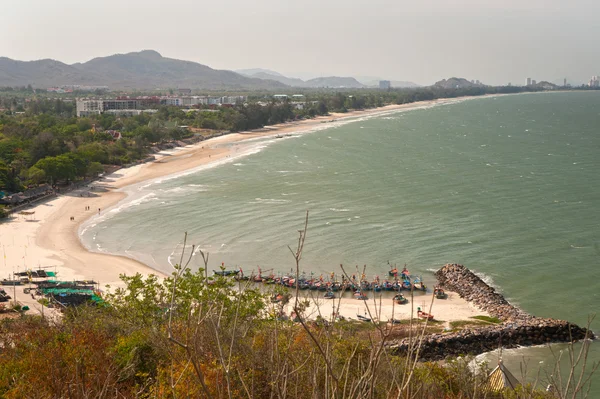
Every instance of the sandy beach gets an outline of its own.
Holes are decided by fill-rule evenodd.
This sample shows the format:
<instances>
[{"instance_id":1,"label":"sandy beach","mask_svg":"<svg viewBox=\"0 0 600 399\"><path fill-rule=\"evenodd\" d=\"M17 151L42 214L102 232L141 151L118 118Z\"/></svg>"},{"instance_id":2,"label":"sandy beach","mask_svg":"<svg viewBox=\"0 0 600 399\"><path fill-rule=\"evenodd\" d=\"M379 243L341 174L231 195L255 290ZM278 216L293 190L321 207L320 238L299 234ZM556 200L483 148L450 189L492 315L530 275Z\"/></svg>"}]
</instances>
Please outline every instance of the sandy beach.
<instances>
[{"instance_id":1,"label":"sandy beach","mask_svg":"<svg viewBox=\"0 0 600 399\"><path fill-rule=\"evenodd\" d=\"M0 278L6 278L14 272L41 267L50 267L58 272L60 280L93 279L101 283L101 288L108 284L112 287L120 285L119 275L140 273L145 275L161 273L127 257L90 252L83 246L79 238L79 226L93 215L105 212L124 198L126 194L118 190L127 186L149 180L178 173L222 160L245 148L244 142L249 139L304 132L331 122L400 110L417 108L456 100L445 99L435 101L398 105L392 105L376 109L339 114L307 120L266 127L257 131L237 133L218 137L173 151L157 154L156 161L118 170L86 187L37 204L26 210L35 212L34 216L26 217L14 214L8 221L0 223L0 244L6 256L0 266ZM456 295L452 296L437 310L443 320L451 320L446 314L454 314L463 318L471 315L484 313L471 308ZM37 302L17 289L17 299L33 309L39 308ZM344 298L343 302L349 301L349 315L356 314L356 300ZM13 288L4 286L7 291L13 292Z\"/></svg>"}]
</instances>

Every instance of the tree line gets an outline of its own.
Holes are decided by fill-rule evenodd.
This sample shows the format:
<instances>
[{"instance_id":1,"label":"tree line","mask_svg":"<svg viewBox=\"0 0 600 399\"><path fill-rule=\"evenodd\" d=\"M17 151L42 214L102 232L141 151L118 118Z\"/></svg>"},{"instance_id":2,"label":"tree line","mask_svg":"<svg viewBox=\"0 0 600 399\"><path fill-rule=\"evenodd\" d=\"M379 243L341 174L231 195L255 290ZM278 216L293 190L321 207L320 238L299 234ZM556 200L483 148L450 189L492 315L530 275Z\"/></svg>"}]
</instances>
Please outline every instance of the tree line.
<instances>
[{"instance_id":1,"label":"tree line","mask_svg":"<svg viewBox=\"0 0 600 399\"><path fill-rule=\"evenodd\" d=\"M411 89L367 90L363 89L331 91L317 90L304 92L305 98L301 106L292 100L274 101L271 93L250 93L247 103L213 109L207 106L187 112L178 107L161 106L155 114L146 113L129 117L104 114L83 118L75 118L75 102L64 98L47 98L25 95L34 89L22 88L18 91L0 91L0 134L0 192L16 192L28 186L46 182L50 183L65 182L92 176L102 171L103 165L121 165L145 158L152 147L163 142L182 139L191 136L191 132L177 127L184 125L209 131L232 132L255 129L274 124L352 110L374 108L389 104L402 104L443 98L529 91L536 89L519 87L489 87L483 86L463 89L445 89L434 87ZM122 139L116 140L105 130L116 130L122 133Z\"/></svg>"}]
</instances>

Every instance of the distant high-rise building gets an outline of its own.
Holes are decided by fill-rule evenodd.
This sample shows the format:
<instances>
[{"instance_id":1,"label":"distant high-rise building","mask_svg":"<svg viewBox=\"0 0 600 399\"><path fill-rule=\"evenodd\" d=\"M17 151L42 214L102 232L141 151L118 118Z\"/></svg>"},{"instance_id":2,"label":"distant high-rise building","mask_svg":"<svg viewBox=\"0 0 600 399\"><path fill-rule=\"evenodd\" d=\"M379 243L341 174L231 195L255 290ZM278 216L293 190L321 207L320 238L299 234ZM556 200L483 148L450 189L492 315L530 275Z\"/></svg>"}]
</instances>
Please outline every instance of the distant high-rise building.
<instances>
[{"instance_id":1,"label":"distant high-rise building","mask_svg":"<svg viewBox=\"0 0 600 399\"><path fill-rule=\"evenodd\" d=\"M592 76L592 78L589 83L589 86L592 87L600 87L600 78L599 80L598 76Z\"/></svg>"},{"instance_id":2,"label":"distant high-rise building","mask_svg":"<svg viewBox=\"0 0 600 399\"><path fill-rule=\"evenodd\" d=\"M526 86L530 86L532 81L532 79L528 77L526 80Z\"/></svg>"},{"instance_id":3,"label":"distant high-rise building","mask_svg":"<svg viewBox=\"0 0 600 399\"><path fill-rule=\"evenodd\" d=\"M531 85L536 85L537 81L534 79L531 80Z\"/></svg>"},{"instance_id":4,"label":"distant high-rise building","mask_svg":"<svg viewBox=\"0 0 600 399\"><path fill-rule=\"evenodd\" d=\"M565 77L564 80L563 86L566 87L567 85L567 80Z\"/></svg>"},{"instance_id":5,"label":"distant high-rise building","mask_svg":"<svg viewBox=\"0 0 600 399\"><path fill-rule=\"evenodd\" d=\"M383 80L379 81L379 88L382 89L390 89L391 87L391 82L388 80Z\"/></svg>"}]
</instances>

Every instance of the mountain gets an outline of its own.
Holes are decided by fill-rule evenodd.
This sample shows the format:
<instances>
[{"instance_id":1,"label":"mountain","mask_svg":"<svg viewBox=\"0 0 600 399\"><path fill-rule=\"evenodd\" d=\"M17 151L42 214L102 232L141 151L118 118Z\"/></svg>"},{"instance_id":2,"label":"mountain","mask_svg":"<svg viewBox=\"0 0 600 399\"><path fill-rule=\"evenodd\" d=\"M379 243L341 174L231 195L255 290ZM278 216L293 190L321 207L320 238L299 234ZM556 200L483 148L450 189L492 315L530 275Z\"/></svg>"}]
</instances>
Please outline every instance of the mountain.
<instances>
[{"instance_id":1,"label":"mountain","mask_svg":"<svg viewBox=\"0 0 600 399\"><path fill-rule=\"evenodd\" d=\"M486 85L479 83L474 83L463 78L452 77L448 79L444 79L435 83L433 86L446 89L469 88L474 87L482 87Z\"/></svg>"},{"instance_id":2,"label":"mountain","mask_svg":"<svg viewBox=\"0 0 600 399\"><path fill-rule=\"evenodd\" d=\"M111 88L150 89L158 87L182 87L196 89L270 89L285 88L284 84L276 81L248 77L231 71L214 69L198 63L167 58L152 50L95 58L87 62L69 65L53 60L45 60L25 62L12 60L7 58L0 58L0 86L17 86L30 84L36 87L48 87L64 85L105 85Z\"/></svg>"},{"instance_id":3,"label":"mountain","mask_svg":"<svg viewBox=\"0 0 600 399\"><path fill-rule=\"evenodd\" d=\"M48 87L57 84L74 84L91 85L99 77L92 75L82 75L80 70L74 67L55 60L46 59L35 61L26 62L13 60L5 57L0 57L0 86L23 86L31 84L37 87Z\"/></svg>"},{"instance_id":4,"label":"mountain","mask_svg":"<svg viewBox=\"0 0 600 399\"><path fill-rule=\"evenodd\" d=\"M305 82L305 87L318 88L364 88L365 86L352 77L341 77L332 76L328 77L322 77L311 79Z\"/></svg>"},{"instance_id":5,"label":"mountain","mask_svg":"<svg viewBox=\"0 0 600 399\"><path fill-rule=\"evenodd\" d=\"M305 83L303 80L295 78L290 78L282 75L275 72L276 75L270 73L262 72L258 72L250 76L255 78L271 80L277 81L281 83L289 86L298 87L304 87Z\"/></svg>"},{"instance_id":6,"label":"mountain","mask_svg":"<svg viewBox=\"0 0 600 399\"><path fill-rule=\"evenodd\" d=\"M347 77L321 77L305 80L284 76L283 74L270 70L259 68L245 69L235 71L246 76L263 79L274 80L292 87L307 88L321 88L325 87L334 88L356 88L371 87L378 88L380 80L386 80L376 77L369 76ZM421 86L415 83L407 81L390 81L393 88L415 88Z\"/></svg>"},{"instance_id":7,"label":"mountain","mask_svg":"<svg viewBox=\"0 0 600 399\"><path fill-rule=\"evenodd\" d=\"M285 77L285 76L275 71L270 70L261 68L252 68L250 69L244 69L236 70L235 72L243 75L253 77L258 74L265 74L273 76L281 77Z\"/></svg>"},{"instance_id":8,"label":"mountain","mask_svg":"<svg viewBox=\"0 0 600 399\"><path fill-rule=\"evenodd\" d=\"M320 77L304 81L300 79L287 77L277 72L259 68L239 70L237 71L245 74L248 76L261 79L274 80L289 86L303 88L362 88L365 86L354 78L350 77L337 77L333 76L329 77Z\"/></svg>"}]
</instances>

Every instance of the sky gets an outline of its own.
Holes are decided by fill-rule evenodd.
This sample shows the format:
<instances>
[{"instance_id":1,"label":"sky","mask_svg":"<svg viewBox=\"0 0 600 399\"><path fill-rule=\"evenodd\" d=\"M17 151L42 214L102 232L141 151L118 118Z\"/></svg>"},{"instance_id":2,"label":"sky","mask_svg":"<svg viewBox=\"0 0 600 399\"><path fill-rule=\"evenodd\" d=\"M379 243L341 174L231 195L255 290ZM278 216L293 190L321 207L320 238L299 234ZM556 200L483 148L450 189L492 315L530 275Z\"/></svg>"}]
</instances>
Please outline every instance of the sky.
<instances>
[{"instance_id":1,"label":"sky","mask_svg":"<svg viewBox=\"0 0 600 399\"><path fill-rule=\"evenodd\" d=\"M294 77L337 76L367 76L410 81L425 85L453 76L478 79L487 84L523 84L527 76L537 80L560 81L565 77L572 83L581 83L600 73L600 0L300 0L179 0L171 2L160 0L4 0L0 10L0 56L21 60L54 59L67 63L84 62L95 57L151 49L167 57L195 61L217 69L266 68Z\"/></svg>"}]
</instances>

